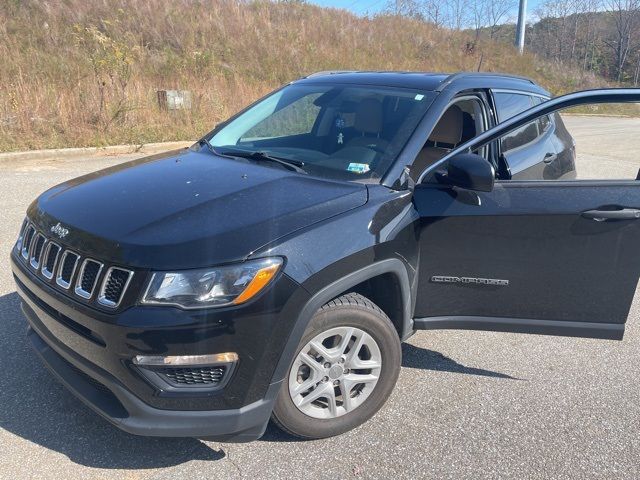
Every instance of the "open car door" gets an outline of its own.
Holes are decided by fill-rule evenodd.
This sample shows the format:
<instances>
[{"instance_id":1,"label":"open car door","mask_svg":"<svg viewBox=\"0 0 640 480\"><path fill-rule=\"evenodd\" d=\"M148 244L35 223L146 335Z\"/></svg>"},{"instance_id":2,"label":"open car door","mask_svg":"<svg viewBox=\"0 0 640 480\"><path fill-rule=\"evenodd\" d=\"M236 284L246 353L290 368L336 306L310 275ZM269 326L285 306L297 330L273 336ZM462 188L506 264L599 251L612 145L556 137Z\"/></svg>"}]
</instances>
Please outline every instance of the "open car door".
<instances>
[{"instance_id":1,"label":"open car door","mask_svg":"<svg viewBox=\"0 0 640 480\"><path fill-rule=\"evenodd\" d=\"M416 329L457 328L617 339L623 339L624 328L640 275L640 181L632 174L629 178L580 180L580 171L576 180L494 180L494 170L488 160L476 154L484 146L495 148L501 136L564 108L597 103L640 102L640 89L609 89L573 93L544 102L496 126L457 148L422 173L415 188L413 200L420 217L420 246L419 283L414 317ZM640 168L640 151L637 160Z\"/></svg>"}]
</instances>

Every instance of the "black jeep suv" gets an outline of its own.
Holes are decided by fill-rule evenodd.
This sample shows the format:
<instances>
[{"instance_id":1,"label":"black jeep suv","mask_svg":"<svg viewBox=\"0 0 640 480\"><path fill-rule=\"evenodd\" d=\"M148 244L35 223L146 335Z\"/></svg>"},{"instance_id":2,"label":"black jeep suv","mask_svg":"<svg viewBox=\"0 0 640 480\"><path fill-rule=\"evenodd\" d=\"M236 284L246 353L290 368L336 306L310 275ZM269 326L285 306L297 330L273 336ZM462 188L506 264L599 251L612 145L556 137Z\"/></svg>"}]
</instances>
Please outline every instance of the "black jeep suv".
<instances>
[{"instance_id":1,"label":"black jeep suv","mask_svg":"<svg viewBox=\"0 0 640 480\"><path fill-rule=\"evenodd\" d=\"M576 178L574 143L556 112L562 108L591 103L640 101L640 91L625 89L582 92L556 98L529 80L501 75L356 72L326 72L295 81L265 97L222 124L190 148L133 161L63 183L45 192L31 206L10 259L33 346L50 370L87 405L121 429L140 435L187 436L240 442L260 438L270 418L288 432L309 439L340 434L366 421L383 405L398 377L401 361L400 343L419 329L472 329L621 339L639 274L640 190L636 181L581 181Z\"/></svg>"}]
</instances>

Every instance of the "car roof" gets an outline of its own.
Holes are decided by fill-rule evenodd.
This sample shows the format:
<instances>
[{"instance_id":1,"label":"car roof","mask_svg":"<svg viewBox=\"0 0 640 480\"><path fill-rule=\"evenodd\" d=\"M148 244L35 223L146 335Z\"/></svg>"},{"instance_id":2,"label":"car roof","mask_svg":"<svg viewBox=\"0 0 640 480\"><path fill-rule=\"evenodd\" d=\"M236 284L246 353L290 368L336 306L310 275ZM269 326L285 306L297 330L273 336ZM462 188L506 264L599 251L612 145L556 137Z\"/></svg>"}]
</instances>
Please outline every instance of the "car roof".
<instances>
[{"instance_id":1,"label":"car roof","mask_svg":"<svg viewBox=\"0 0 640 480\"><path fill-rule=\"evenodd\" d=\"M478 72L462 72L453 74L428 72L378 71L326 71L312 74L293 83L316 84L327 83L398 87L405 88L411 88L439 92L446 88L463 90L471 88L497 88L520 90L547 96L551 94L527 78L500 73Z\"/></svg>"}]
</instances>

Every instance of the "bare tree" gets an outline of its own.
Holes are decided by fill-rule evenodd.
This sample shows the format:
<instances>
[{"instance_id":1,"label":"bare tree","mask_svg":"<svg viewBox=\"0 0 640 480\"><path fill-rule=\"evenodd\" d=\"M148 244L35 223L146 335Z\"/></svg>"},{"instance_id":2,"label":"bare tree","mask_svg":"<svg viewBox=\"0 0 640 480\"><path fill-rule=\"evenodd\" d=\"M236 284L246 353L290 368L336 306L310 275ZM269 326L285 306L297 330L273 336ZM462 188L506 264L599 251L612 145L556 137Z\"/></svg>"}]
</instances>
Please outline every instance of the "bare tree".
<instances>
[{"instance_id":1,"label":"bare tree","mask_svg":"<svg viewBox=\"0 0 640 480\"><path fill-rule=\"evenodd\" d=\"M446 17L446 5L442 1L438 0L422 0L420 3L421 7L422 15L424 19L433 24L439 28L444 26Z\"/></svg>"},{"instance_id":2,"label":"bare tree","mask_svg":"<svg viewBox=\"0 0 640 480\"><path fill-rule=\"evenodd\" d=\"M603 75L618 81L638 84L640 80L640 0L543 0L536 12L538 19L531 27L527 43L531 50L562 65L567 64ZM438 27L444 27L454 30L475 29L475 39L467 44L473 48L484 31L492 38L500 37L499 33L516 10L518 0L389 0L389 11L431 23Z\"/></svg>"},{"instance_id":3,"label":"bare tree","mask_svg":"<svg viewBox=\"0 0 640 480\"><path fill-rule=\"evenodd\" d=\"M420 0L391 0L387 5L386 11L393 14L422 20L426 20L423 14L423 2Z\"/></svg>"},{"instance_id":4,"label":"bare tree","mask_svg":"<svg viewBox=\"0 0 640 480\"><path fill-rule=\"evenodd\" d=\"M460 30L466 26L471 19L469 16L469 12L466 0L447 0L444 2L446 10L446 23L451 29Z\"/></svg>"},{"instance_id":5,"label":"bare tree","mask_svg":"<svg viewBox=\"0 0 640 480\"><path fill-rule=\"evenodd\" d=\"M490 34L490 38L494 38L508 20L512 20L510 18L518 4L517 0L484 0L487 20L487 24Z\"/></svg>"},{"instance_id":6,"label":"bare tree","mask_svg":"<svg viewBox=\"0 0 640 480\"><path fill-rule=\"evenodd\" d=\"M605 43L612 49L614 57L614 65L617 81L622 81L624 74L624 70L629 54L635 46L634 44L636 40L632 34L636 34L639 22L639 18L640 0L607 0L606 9L610 11L613 18L613 35Z\"/></svg>"},{"instance_id":7,"label":"bare tree","mask_svg":"<svg viewBox=\"0 0 640 480\"><path fill-rule=\"evenodd\" d=\"M582 70L593 70L594 67L593 62L600 38L597 34L597 20L595 12L599 11L602 6L602 0L580 0L581 10L580 15L584 17L582 37Z\"/></svg>"},{"instance_id":8,"label":"bare tree","mask_svg":"<svg viewBox=\"0 0 640 480\"><path fill-rule=\"evenodd\" d=\"M559 62L565 60L566 48L570 43L569 26L570 21L569 17L572 13L574 9L574 0L547 0L541 4L536 13L541 18L544 23L543 35L545 46L550 53L553 59Z\"/></svg>"}]
</instances>

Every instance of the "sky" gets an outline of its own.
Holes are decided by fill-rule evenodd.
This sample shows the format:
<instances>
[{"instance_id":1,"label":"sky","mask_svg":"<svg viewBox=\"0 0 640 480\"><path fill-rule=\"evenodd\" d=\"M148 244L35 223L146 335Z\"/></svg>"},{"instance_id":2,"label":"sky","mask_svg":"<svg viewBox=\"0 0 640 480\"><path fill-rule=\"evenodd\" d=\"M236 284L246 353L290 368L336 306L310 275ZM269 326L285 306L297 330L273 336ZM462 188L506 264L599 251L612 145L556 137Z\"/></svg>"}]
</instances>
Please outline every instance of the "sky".
<instances>
[{"instance_id":1,"label":"sky","mask_svg":"<svg viewBox=\"0 0 640 480\"><path fill-rule=\"evenodd\" d=\"M392 0L308 0L312 3L322 6L340 8L348 10L360 15L374 15L377 13L381 13L389 4ZM543 0L528 0L527 10L529 19L534 17L533 11L537 8L537 5ZM514 12L514 20L517 10L517 8Z\"/></svg>"},{"instance_id":2,"label":"sky","mask_svg":"<svg viewBox=\"0 0 640 480\"><path fill-rule=\"evenodd\" d=\"M351 11L357 14L373 14L381 12L388 4L389 0L311 0L311 2L319 5L338 8L343 8Z\"/></svg>"}]
</instances>

